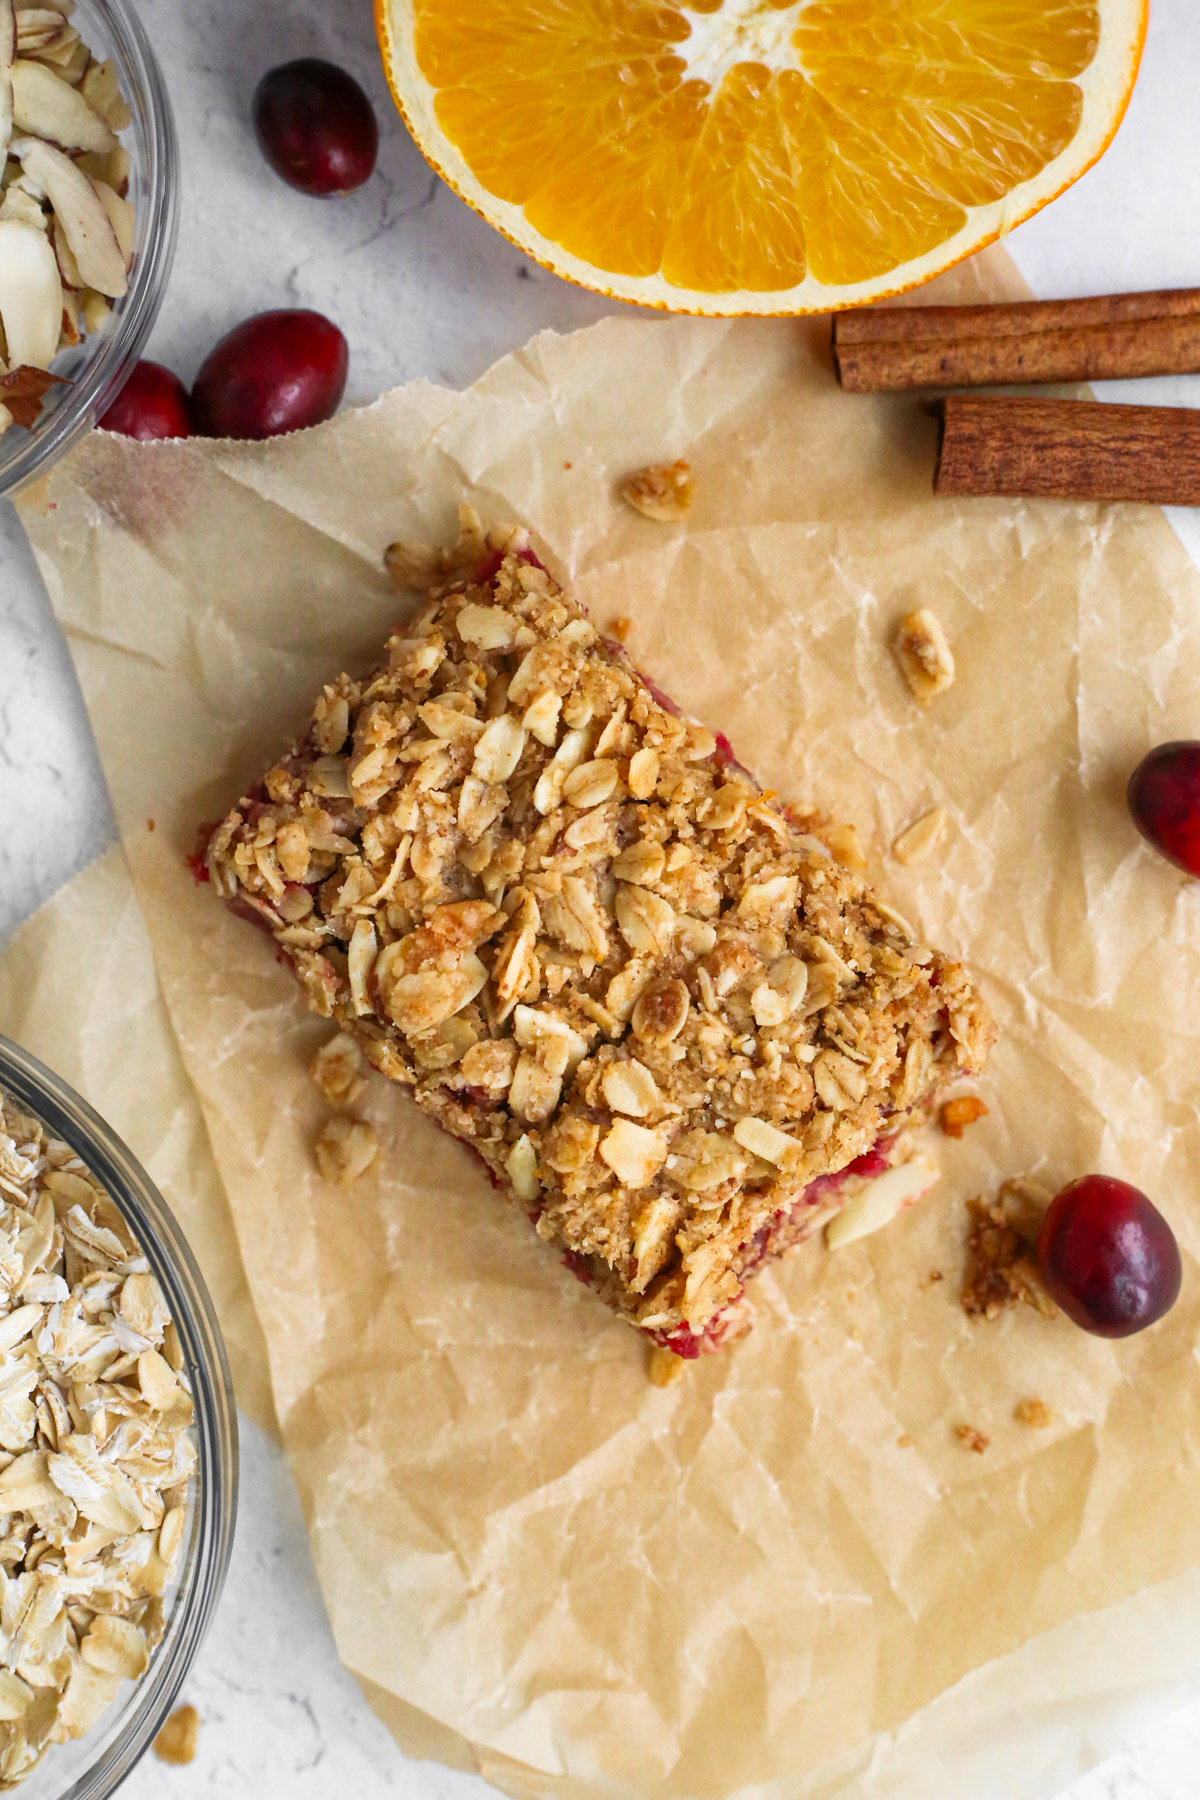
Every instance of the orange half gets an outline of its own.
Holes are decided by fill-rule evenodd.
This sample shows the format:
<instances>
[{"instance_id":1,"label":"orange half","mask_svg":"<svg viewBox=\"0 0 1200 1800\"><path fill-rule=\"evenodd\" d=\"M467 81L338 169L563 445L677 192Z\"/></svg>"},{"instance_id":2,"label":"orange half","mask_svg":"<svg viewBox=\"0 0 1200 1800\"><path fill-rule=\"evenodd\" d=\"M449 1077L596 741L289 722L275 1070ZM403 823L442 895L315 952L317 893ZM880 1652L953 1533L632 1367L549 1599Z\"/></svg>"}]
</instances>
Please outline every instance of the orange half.
<instances>
[{"instance_id":1,"label":"orange half","mask_svg":"<svg viewBox=\"0 0 1200 1800\"><path fill-rule=\"evenodd\" d=\"M536 260L580 284L644 305L714 314L791 313L847 307L915 287L1031 216L1089 168L1112 140L1132 92L1146 29L1147 0L697 0L686 6L671 0L375 0L380 44L396 103L428 161L469 204Z\"/></svg>"}]
</instances>

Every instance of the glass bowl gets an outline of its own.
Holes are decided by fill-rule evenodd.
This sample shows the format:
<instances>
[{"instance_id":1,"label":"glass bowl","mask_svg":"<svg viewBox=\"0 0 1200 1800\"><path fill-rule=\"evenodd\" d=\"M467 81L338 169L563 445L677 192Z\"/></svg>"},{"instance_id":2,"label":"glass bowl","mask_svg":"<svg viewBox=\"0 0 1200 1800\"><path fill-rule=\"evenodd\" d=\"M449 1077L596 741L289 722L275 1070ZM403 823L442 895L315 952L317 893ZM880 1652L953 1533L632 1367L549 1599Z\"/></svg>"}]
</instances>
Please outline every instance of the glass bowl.
<instances>
[{"instance_id":1,"label":"glass bowl","mask_svg":"<svg viewBox=\"0 0 1200 1800\"><path fill-rule=\"evenodd\" d=\"M196 1465L189 1488L187 1537L177 1565L177 1577L165 1600L165 1631L141 1679L123 1684L116 1698L90 1731L74 1742L53 1746L16 1791L26 1800L107 1800L149 1746L167 1718L213 1618L228 1568L236 1514L238 1466L236 1411L228 1363L214 1308L194 1259L170 1209L128 1149L87 1103L30 1054L0 1035L0 1085L71 1147L106 1189L131 1226L162 1289L178 1331L194 1400Z\"/></svg>"},{"instance_id":2,"label":"glass bowl","mask_svg":"<svg viewBox=\"0 0 1200 1800\"><path fill-rule=\"evenodd\" d=\"M130 155L129 192L135 215L135 250L127 294L115 303L107 328L57 356L53 369L74 384L50 390L39 421L30 431L13 425L0 439L0 497L9 496L47 472L51 465L88 432L120 392L146 344L164 296L175 251L178 217L179 155L171 104L158 62L131 0L78 0L71 20L96 58L112 58L132 116L132 124L119 135Z\"/></svg>"}]
</instances>

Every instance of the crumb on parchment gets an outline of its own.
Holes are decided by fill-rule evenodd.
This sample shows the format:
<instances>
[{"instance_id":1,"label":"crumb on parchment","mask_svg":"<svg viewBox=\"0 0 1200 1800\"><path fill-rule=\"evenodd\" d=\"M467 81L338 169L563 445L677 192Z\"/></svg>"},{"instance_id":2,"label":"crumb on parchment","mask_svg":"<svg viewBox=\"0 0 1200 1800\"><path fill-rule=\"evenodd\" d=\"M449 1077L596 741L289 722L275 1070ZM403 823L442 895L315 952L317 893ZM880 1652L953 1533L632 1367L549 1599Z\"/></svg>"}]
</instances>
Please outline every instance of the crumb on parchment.
<instances>
[{"instance_id":1,"label":"crumb on parchment","mask_svg":"<svg viewBox=\"0 0 1200 1800\"><path fill-rule=\"evenodd\" d=\"M176 1765L187 1765L195 1759L200 1723L200 1716L193 1705L186 1704L173 1711L154 1740L155 1753L162 1761Z\"/></svg>"},{"instance_id":2,"label":"crumb on parchment","mask_svg":"<svg viewBox=\"0 0 1200 1800\"><path fill-rule=\"evenodd\" d=\"M655 1346L650 1352L648 1360L648 1376L651 1383L658 1387L664 1388L672 1385L683 1378L687 1370L687 1362L670 1350Z\"/></svg>"},{"instance_id":3,"label":"crumb on parchment","mask_svg":"<svg viewBox=\"0 0 1200 1800\"><path fill-rule=\"evenodd\" d=\"M608 628L609 636L621 644L625 644L632 633L634 622L631 617L624 615L618 615L612 619Z\"/></svg>"},{"instance_id":4,"label":"crumb on parchment","mask_svg":"<svg viewBox=\"0 0 1200 1800\"><path fill-rule=\"evenodd\" d=\"M967 1202L970 1221L967 1264L961 1295L962 1308L970 1316L993 1320L1022 1302L1049 1317L1055 1310L1040 1281L1032 1253L1037 1229L1030 1212L1033 1205L1033 1183L1009 1182L1003 1185L994 1204L980 1198Z\"/></svg>"},{"instance_id":5,"label":"crumb on parchment","mask_svg":"<svg viewBox=\"0 0 1200 1800\"><path fill-rule=\"evenodd\" d=\"M322 1177L335 1185L348 1186L360 1178L376 1159L379 1147L377 1136L371 1124L343 1115L330 1119L317 1139L314 1148L315 1158Z\"/></svg>"},{"instance_id":6,"label":"crumb on parchment","mask_svg":"<svg viewBox=\"0 0 1200 1800\"><path fill-rule=\"evenodd\" d=\"M657 522L679 522L690 512L694 498L694 483L689 463L682 458L669 465L651 466L636 471L625 477L620 486L621 497L632 507L644 516Z\"/></svg>"},{"instance_id":7,"label":"crumb on parchment","mask_svg":"<svg viewBox=\"0 0 1200 1800\"><path fill-rule=\"evenodd\" d=\"M894 857L904 865L912 865L926 858L937 846L944 835L948 819L946 811L941 808L933 808L919 817L893 840L892 850Z\"/></svg>"},{"instance_id":8,"label":"crumb on parchment","mask_svg":"<svg viewBox=\"0 0 1200 1800\"><path fill-rule=\"evenodd\" d=\"M975 1454L982 1454L989 1448L991 1440L987 1435L971 1424L962 1423L954 1427L955 1436L964 1447Z\"/></svg>"},{"instance_id":9,"label":"crumb on parchment","mask_svg":"<svg viewBox=\"0 0 1200 1800\"><path fill-rule=\"evenodd\" d=\"M350 1106L360 1096L365 1086L366 1062L357 1041L347 1033L341 1031L318 1050L310 1067L311 1079L331 1106Z\"/></svg>"},{"instance_id":10,"label":"crumb on parchment","mask_svg":"<svg viewBox=\"0 0 1200 1800\"><path fill-rule=\"evenodd\" d=\"M955 660L943 628L936 615L928 609L921 609L908 614L902 621L893 640L893 651L904 677L917 700L923 705L953 685L956 673Z\"/></svg>"},{"instance_id":11,"label":"crumb on parchment","mask_svg":"<svg viewBox=\"0 0 1200 1800\"><path fill-rule=\"evenodd\" d=\"M946 1135L960 1140L966 1128L988 1114L988 1107L978 1096L968 1095L949 1100L942 1105L940 1118L941 1128Z\"/></svg>"},{"instance_id":12,"label":"crumb on parchment","mask_svg":"<svg viewBox=\"0 0 1200 1800\"><path fill-rule=\"evenodd\" d=\"M1037 1430L1046 1429L1054 1423L1054 1413L1046 1402L1038 1398L1027 1398L1018 1402L1014 1410L1014 1416L1017 1422L1029 1428Z\"/></svg>"}]
</instances>

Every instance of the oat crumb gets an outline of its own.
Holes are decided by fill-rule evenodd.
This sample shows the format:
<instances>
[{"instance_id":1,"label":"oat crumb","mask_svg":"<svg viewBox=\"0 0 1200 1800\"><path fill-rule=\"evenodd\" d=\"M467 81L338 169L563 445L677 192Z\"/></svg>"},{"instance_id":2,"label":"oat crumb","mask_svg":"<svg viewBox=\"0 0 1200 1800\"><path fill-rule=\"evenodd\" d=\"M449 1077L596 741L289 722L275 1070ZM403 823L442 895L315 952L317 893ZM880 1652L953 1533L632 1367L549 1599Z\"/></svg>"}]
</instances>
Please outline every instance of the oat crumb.
<instances>
[{"instance_id":1,"label":"oat crumb","mask_svg":"<svg viewBox=\"0 0 1200 1800\"><path fill-rule=\"evenodd\" d=\"M948 816L943 808L934 808L922 815L895 838L892 847L893 855L901 864L912 865L928 856L937 846L944 834Z\"/></svg>"},{"instance_id":2,"label":"oat crumb","mask_svg":"<svg viewBox=\"0 0 1200 1800\"><path fill-rule=\"evenodd\" d=\"M955 1139L961 1139L966 1128L988 1114L988 1107L978 1096L963 1096L946 1101L941 1108L941 1126L944 1133Z\"/></svg>"},{"instance_id":3,"label":"oat crumb","mask_svg":"<svg viewBox=\"0 0 1200 1800\"><path fill-rule=\"evenodd\" d=\"M1004 1184L994 1205L980 1198L968 1202L970 1221L967 1264L961 1295L962 1309L970 1316L993 1320L1022 1302L1049 1317L1055 1310L1041 1283L1033 1256L1036 1226L1023 1211L1023 1197L1013 1184Z\"/></svg>"},{"instance_id":4,"label":"oat crumb","mask_svg":"<svg viewBox=\"0 0 1200 1800\"><path fill-rule=\"evenodd\" d=\"M173 1711L154 1740L154 1748L158 1757L169 1764L182 1765L191 1763L194 1759L197 1747L200 1719L197 1709L192 1704L186 1704Z\"/></svg>"},{"instance_id":5,"label":"oat crumb","mask_svg":"<svg viewBox=\"0 0 1200 1800\"><path fill-rule=\"evenodd\" d=\"M1018 1423L1036 1430L1046 1429L1054 1423L1054 1415L1052 1409L1040 1398L1028 1398L1019 1402L1014 1409L1014 1415Z\"/></svg>"},{"instance_id":6,"label":"oat crumb","mask_svg":"<svg viewBox=\"0 0 1200 1800\"><path fill-rule=\"evenodd\" d=\"M664 1388L674 1384L683 1378L686 1373L686 1361L672 1351L661 1347L656 1347L651 1350L648 1361L648 1374L650 1382L657 1387Z\"/></svg>"},{"instance_id":7,"label":"oat crumb","mask_svg":"<svg viewBox=\"0 0 1200 1800\"><path fill-rule=\"evenodd\" d=\"M622 615L614 618L611 622L609 629L609 635L618 642L622 644L626 643L633 629L633 619L627 616Z\"/></svg>"},{"instance_id":8,"label":"oat crumb","mask_svg":"<svg viewBox=\"0 0 1200 1800\"><path fill-rule=\"evenodd\" d=\"M319 1049L310 1066L311 1079L331 1106L351 1106L364 1090L365 1060L356 1040L347 1033L341 1031Z\"/></svg>"},{"instance_id":9,"label":"oat crumb","mask_svg":"<svg viewBox=\"0 0 1200 1800\"><path fill-rule=\"evenodd\" d=\"M959 1424L954 1427L955 1435L965 1448L976 1454L983 1454L988 1448L990 1444L990 1438L971 1424Z\"/></svg>"},{"instance_id":10,"label":"oat crumb","mask_svg":"<svg viewBox=\"0 0 1200 1800\"><path fill-rule=\"evenodd\" d=\"M922 705L950 687L955 679L955 661L941 623L931 610L921 609L908 614L902 621L893 641L893 652L913 694Z\"/></svg>"},{"instance_id":11,"label":"oat crumb","mask_svg":"<svg viewBox=\"0 0 1200 1800\"><path fill-rule=\"evenodd\" d=\"M909 1434L905 1433L896 1438L897 1447L904 1449L913 1447L913 1440Z\"/></svg>"},{"instance_id":12,"label":"oat crumb","mask_svg":"<svg viewBox=\"0 0 1200 1800\"><path fill-rule=\"evenodd\" d=\"M679 458L673 464L647 467L632 473L625 478L620 487L621 496L629 505L646 517L659 522L676 522L684 518L691 509L694 497L694 482L688 462Z\"/></svg>"},{"instance_id":13,"label":"oat crumb","mask_svg":"<svg viewBox=\"0 0 1200 1800\"><path fill-rule=\"evenodd\" d=\"M944 1279L944 1275L942 1271L938 1269L933 1269L929 1274L927 1278L928 1285L932 1286L941 1283Z\"/></svg>"},{"instance_id":14,"label":"oat crumb","mask_svg":"<svg viewBox=\"0 0 1200 1800\"><path fill-rule=\"evenodd\" d=\"M152 818L147 818L147 828L148 832L154 832L155 828L155 820Z\"/></svg>"},{"instance_id":15,"label":"oat crumb","mask_svg":"<svg viewBox=\"0 0 1200 1800\"><path fill-rule=\"evenodd\" d=\"M348 1186L360 1178L373 1163L378 1153L379 1145L374 1129L369 1123L341 1115L330 1120L317 1138L314 1148L316 1162L323 1178L337 1185Z\"/></svg>"}]
</instances>

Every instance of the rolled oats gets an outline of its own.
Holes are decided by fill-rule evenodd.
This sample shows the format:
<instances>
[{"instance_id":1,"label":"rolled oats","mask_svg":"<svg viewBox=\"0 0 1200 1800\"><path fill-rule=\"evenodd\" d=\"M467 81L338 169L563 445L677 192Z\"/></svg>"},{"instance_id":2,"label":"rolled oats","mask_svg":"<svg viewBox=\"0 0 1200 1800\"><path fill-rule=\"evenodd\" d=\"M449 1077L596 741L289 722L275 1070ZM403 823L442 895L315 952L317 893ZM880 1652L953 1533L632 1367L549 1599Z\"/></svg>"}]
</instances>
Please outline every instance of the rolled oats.
<instances>
[{"instance_id":1,"label":"rolled oats","mask_svg":"<svg viewBox=\"0 0 1200 1800\"><path fill-rule=\"evenodd\" d=\"M924 859L936 848L944 835L947 823L947 815L943 808L935 808L925 813L895 838L892 848L896 859L906 865L912 865Z\"/></svg>"},{"instance_id":2,"label":"rolled oats","mask_svg":"<svg viewBox=\"0 0 1200 1800\"><path fill-rule=\"evenodd\" d=\"M375 1160L379 1147L375 1131L369 1123L342 1115L329 1120L316 1140L313 1153L323 1179L340 1186L350 1186L363 1175Z\"/></svg>"},{"instance_id":3,"label":"rolled oats","mask_svg":"<svg viewBox=\"0 0 1200 1800\"><path fill-rule=\"evenodd\" d=\"M177 1338L162 1291L121 1215L80 1158L0 1091L0 1514L0 1789L18 1785L50 1747L89 1731L125 1681L141 1677L164 1630L163 1603L186 1536L186 1489L195 1461L192 1402Z\"/></svg>"},{"instance_id":4,"label":"rolled oats","mask_svg":"<svg viewBox=\"0 0 1200 1800\"><path fill-rule=\"evenodd\" d=\"M893 644L893 650L899 666L915 697L923 705L952 685L955 678L955 661L941 623L931 610L923 609L908 614L899 625Z\"/></svg>"},{"instance_id":5,"label":"rolled oats","mask_svg":"<svg viewBox=\"0 0 1200 1800\"><path fill-rule=\"evenodd\" d=\"M293 964L309 1005L353 1035L368 1059L477 1153L575 1270L622 1316L684 1356L727 1341L745 1326L744 1281L759 1265L816 1233L870 1174L880 1174L906 1113L985 1060L994 1029L964 967L917 943L907 925L815 836L774 807L711 734L665 705L516 537L505 531L478 543L474 571L439 587L365 680L343 675L323 690L308 733L213 834L207 861L217 893L254 915ZM281 841L294 868L307 849L309 910L288 923L271 877ZM336 1175L376 1148L355 1120L340 1119L324 1152Z\"/></svg>"},{"instance_id":6,"label":"rolled oats","mask_svg":"<svg viewBox=\"0 0 1200 1800\"><path fill-rule=\"evenodd\" d=\"M311 1067L312 1079L326 1100L333 1106L350 1106L359 1098L365 1086L365 1060L358 1042L349 1033L340 1032L318 1050Z\"/></svg>"}]
</instances>

